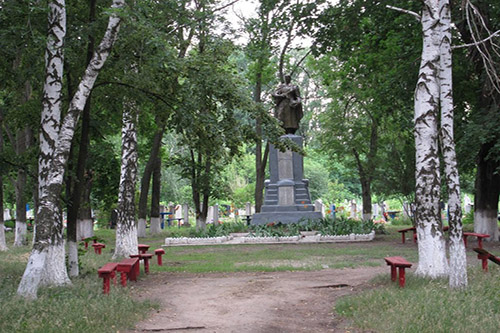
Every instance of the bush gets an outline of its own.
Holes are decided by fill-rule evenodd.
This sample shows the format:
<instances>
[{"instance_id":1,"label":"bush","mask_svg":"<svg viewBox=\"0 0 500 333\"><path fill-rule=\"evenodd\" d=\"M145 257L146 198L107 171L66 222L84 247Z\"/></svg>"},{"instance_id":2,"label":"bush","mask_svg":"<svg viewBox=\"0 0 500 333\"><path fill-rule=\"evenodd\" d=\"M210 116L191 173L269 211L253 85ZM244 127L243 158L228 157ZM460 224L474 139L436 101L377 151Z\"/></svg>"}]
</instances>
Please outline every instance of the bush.
<instances>
[{"instance_id":1,"label":"bush","mask_svg":"<svg viewBox=\"0 0 500 333\"><path fill-rule=\"evenodd\" d=\"M413 225L413 221L408 217L395 217L395 218L390 220L391 225L399 226L408 225Z\"/></svg>"},{"instance_id":2,"label":"bush","mask_svg":"<svg viewBox=\"0 0 500 333\"><path fill-rule=\"evenodd\" d=\"M471 211L470 212L466 214L462 220L462 224L467 225L474 224L474 213L475 212Z\"/></svg>"}]
</instances>

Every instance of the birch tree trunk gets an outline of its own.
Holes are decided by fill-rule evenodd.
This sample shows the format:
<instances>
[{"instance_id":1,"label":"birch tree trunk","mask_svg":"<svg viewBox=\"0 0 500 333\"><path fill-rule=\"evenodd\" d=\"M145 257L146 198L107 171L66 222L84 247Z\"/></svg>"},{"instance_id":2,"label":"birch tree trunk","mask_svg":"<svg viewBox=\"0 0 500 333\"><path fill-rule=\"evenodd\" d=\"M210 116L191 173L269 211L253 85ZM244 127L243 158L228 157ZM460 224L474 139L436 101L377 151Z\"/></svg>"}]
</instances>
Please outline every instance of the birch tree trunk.
<instances>
[{"instance_id":1,"label":"birch tree trunk","mask_svg":"<svg viewBox=\"0 0 500 333\"><path fill-rule=\"evenodd\" d=\"M4 213L3 196L3 174L0 173L0 251L7 251L8 249L5 238L4 222L3 211ZM3 152L3 132L2 128L3 124L3 115L1 111L0 112L0 154L4 153Z\"/></svg>"},{"instance_id":2,"label":"birch tree trunk","mask_svg":"<svg viewBox=\"0 0 500 333\"><path fill-rule=\"evenodd\" d=\"M449 227L449 253L450 261L449 284L451 288L462 288L467 286L466 252L462 232L462 223L461 219L462 215L460 189L460 182L455 148L453 123L454 117L453 88L452 90L452 57L451 44L452 40L451 29L451 16L449 0L439 0L441 20L440 73L440 95L441 117L440 137L441 141L441 149L443 156L445 177L448 191Z\"/></svg>"},{"instance_id":3,"label":"birch tree trunk","mask_svg":"<svg viewBox=\"0 0 500 333\"><path fill-rule=\"evenodd\" d=\"M440 63L440 54L439 7L438 0L425 0L422 13L423 48L418 80L415 93L415 113L414 118L415 126L416 162L416 211L415 216L417 229L419 261L416 274L433 278L448 275L448 266L446 258L446 251L440 215L440 178L438 148L438 132L439 88L438 71Z\"/></svg>"},{"instance_id":4,"label":"birch tree trunk","mask_svg":"<svg viewBox=\"0 0 500 333\"><path fill-rule=\"evenodd\" d=\"M487 241L499 241L499 232L497 216L498 210L500 176L496 171L499 163L493 158L489 158L490 151L496 143L494 142L482 143L478 156L478 161L476 178L475 183L474 212L474 232L488 234L490 235Z\"/></svg>"},{"instance_id":5,"label":"birch tree trunk","mask_svg":"<svg viewBox=\"0 0 500 333\"><path fill-rule=\"evenodd\" d=\"M137 132L136 128L137 118L137 111L133 102L127 101L124 105L122 131L122 157L118 204L118 219L117 223L115 252L113 258L125 257L129 257L129 255L138 253L138 249L137 230L135 216L135 189L137 174Z\"/></svg>"},{"instance_id":6,"label":"birch tree trunk","mask_svg":"<svg viewBox=\"0 0 500 333\"><path fill-rule=\"evenodd\" d=\"M41 120L39 170L39 182L36 233L32 251L25 271L18 288L17 293L25 298L36 298L39 287L45 285L62 285L70 283L66 269L62 217L60 203L64 173L76 125L97 77L109 54L119 32L120 18L115 14L111 14L105 34L85 72L70 103L68 111L61 125L61 110L63 67L63 51L66 23L65 0L51 0L49 4L49 10L48 19L49 25L46 52L46 69ZM124 0L114 0L111 8L121 8L124 4Z\"/></svg>"}]
</instances>

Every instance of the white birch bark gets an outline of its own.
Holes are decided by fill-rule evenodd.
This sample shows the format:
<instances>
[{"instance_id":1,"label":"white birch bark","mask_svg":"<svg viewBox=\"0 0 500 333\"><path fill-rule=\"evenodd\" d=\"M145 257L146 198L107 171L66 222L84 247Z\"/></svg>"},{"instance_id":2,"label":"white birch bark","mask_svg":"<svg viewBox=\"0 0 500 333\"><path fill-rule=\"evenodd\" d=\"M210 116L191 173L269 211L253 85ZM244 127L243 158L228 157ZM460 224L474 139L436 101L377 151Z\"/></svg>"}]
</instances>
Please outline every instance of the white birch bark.
<instances>
[{"instance_id":1,"label":"white birch bark","mask_svg":"<svg viewBox=\"0 0 500 333\"><path fill-rule=\"evenodd\" d=\"M451 288L462 288L467 286L466 252L462 237L462 217L459 175L455 148L453 122L454 116L454 109L452 83L452 55L451 44L452 40L451 29L451 16L449 0L439 0L440 8L441 34L440 57L440 95L441 117L440 140L441 138L441 149L443 156L445 177L448 191L449 231L449 255L450 259L449 284Z\"/></svg>"},{"instance_id":2,"label":"white birch bark","mask_svg":"<svg viewBox=\"0 0 500 333\"><path fill-rule=\"evenodd\" d=\"M150 233L152 234L156 234L160 233L161 229L161 218L157 217L151 217L150 222Z\"/></svg>"},{"instance_id":3,"label":"white birch bark","mask_svg":"<svg viewBox=\"0 0 500 333\"><path fill-rule=\"evenodd\" d=\"M122 136L122 157L118 204L118 217L116 233L116 241L115 252L113 258L126 257L132 254L138 254L138 249L137 230L135 218L135 189L137 174L137 133L136 129L137 117L137 112L133 103L124 102Z\"/></svg>"},{"instance_id":4,"label":"white birch bark","mask_svg":"<svg viewBox=\"0 0 500 333\"><path fill-rule=\"evenodd\" d=\"M72 277L77 277L79 274L78 252L78 242L68 241L68 266L69 276Z\"/></svg>"},{"instance_id":5,"label":"white birch bark","mask_svg":"<svg viewBox=\"0 0 500 333\"><path fill-rule=\"evenodd\" d=\"M13 245L16 247L19 247L27 245L27 225L26 221L19 221L16 218L15 228L15 232L14 241Z\"/></svg>"},{"instance_id":6,"label":"white birch bark","mask_svg":"<svg viewBox=\"0 0 500 333\"><path fill-rule=\"evenodd\" d=\"M414 118L415 126L416 162L416 211L415 215L417 228L419 261L416 274L433 278L448 275L448 266L446 258L446 251L440 217L440 179L438 149L438 126L437 121L439 106L439 86L438 75L440 56L439 8L438 0L425 0L422 13L423 48L418 80L415 93L415 113Z\"/></svg>"},{"instance_id":7,"label":"white birch bark","mask_svg":"<svg viewBox=\"0 0 500 333\"><path fill-rule=\"evenodd\" d=\"M5 235L4 211L3 200L3 183L2 174L0 174L0 251L7 251L8 249L6 242ZM3 115L1 109L0 111L0 154L3 154L3 132L2 128L3 120Z\"/></svg>"},{"instance_id":8,"label":"white birch bark","mask_svg":"<svg viewBox=\"0 0 500 333\"><path fill-rule=\"evenodd\" d=\"M140 218L142 219L138 219L138 225L137 229L138 237L144 238L145 236L146 238L146 219Z\"/></svg>"},{"instance_id":9,"label":"white birch bark","mask_svg":"<svg viewBox=\"0 0 500 333\"><path fill-rule=\"evenodd\" d=\"M64 172L76 124L99 72L107 58L115 41L119 30L120 18L114 14L110 16L108 26L104 36L82 78L75 94L72 99L66 115L61 125L61 108L63 65L63 51L66 23L65 0L51 0L49 4L49 12L48 16L49 26L46 53L46 78L44 86L43 103L43 109L41 119L38 202L36 230L33 247L27 266L16 293L27 298L36 298L38 287L45 285L62 285L70 283L65 264L65 250L63 234L62 216L59 201L62 188ZM123 8L124 0L113 0L112 8Z\"/></svg>"},{"instance_id":10,"label":"white birch bark","mask_svg":"<svg viewBox=\"0 0 500 333\"><path fill-rule=\"evenodd\" d=\"M485 240L489 241L498 241L500 236L497 219L497 217L493 215L491 210L475 209L474 214L474 232L488 234L491 236Z\"/></svg>"},{"instance_id":11,"label":"white birch bark","mask_svg":"<svg viewBox=\"0 0 500 333\"><path fill-rule=\"evenodd\" d=\"M77 222L77 239L89 238L94 236L93 227L93 223L92 219L78 219Z\"/></svg>"},{"instance_id":12,"label":"white birch bark","mask_svg":"<svg viewBox=\"0 0 500 333\"><path fill-rule=\"evenodd\" d=\"M8 249L5 238L5 232L4 228L5 224L4 225L3 217L0 221L0 251L7 251Z\"/></svg>"}]
</instances>

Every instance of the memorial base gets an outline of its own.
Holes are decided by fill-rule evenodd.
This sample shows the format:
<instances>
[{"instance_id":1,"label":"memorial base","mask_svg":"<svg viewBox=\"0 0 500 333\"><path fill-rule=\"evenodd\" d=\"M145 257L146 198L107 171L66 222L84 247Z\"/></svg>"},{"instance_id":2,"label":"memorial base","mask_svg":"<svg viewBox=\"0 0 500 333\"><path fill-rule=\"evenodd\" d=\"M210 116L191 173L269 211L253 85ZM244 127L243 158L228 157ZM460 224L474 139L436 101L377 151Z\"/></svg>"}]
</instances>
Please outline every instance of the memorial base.
<instances>
[{"instance_id":1,"label":"memorial base","mask_svg":"<svg viewBox=\"0 0 500 333\"><path fill-rule=\"evenodd\" d=\"M280 151L271 144L269 155L269 163L270 179L265 181L265 194L264 203L261 209L261 213L254 214L252 218L251 224L257 225L280 222L284 224L295 223L307 223L308 220L316 220L322 218L321 212L314 212L314 206L311 202L308 187L308 180L303 178L303 156L296 152L290 150ZM302 137L295 135L289 134L281 137L284 140L290 140L300 147L302 147Z\"/></svg>"},{"instance_id":2,"label":"memorial base","mask_svg":"<svg viewBox=\"0 0 500 333\"><path fill-rule=\"evenodd\" d=\"M301 223L306 223L310 220L317 220L322 218L321 212L293 211L295 212L268 212L258 213L254 214L251 223L253 225L262 225L270 223L280 223L284 224Z\"/></svg>"}]
</instances>

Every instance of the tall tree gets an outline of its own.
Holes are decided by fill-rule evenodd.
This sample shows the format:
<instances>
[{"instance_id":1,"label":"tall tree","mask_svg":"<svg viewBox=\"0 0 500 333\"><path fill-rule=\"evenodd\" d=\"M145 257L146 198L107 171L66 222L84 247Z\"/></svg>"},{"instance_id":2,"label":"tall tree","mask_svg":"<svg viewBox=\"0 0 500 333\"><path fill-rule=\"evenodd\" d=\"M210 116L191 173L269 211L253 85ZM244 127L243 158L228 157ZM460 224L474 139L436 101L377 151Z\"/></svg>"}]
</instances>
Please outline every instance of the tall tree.
<instances>
[{"instance_id":1,"label":"tall tree","mask_svg":"<svg viewBox=\"0 0 500 333\"><path fill-rule=\"evenodd\" d=\"M88 223L90 220L90 232L93 226L91 219L80 219L79 213L83 210L82 202L84 189L91 190L86 187L90 184L86 180L85 173L89 147L90 143L90 122L91 96L89 96L82 113L80 140L78 146L78 155L75 164L69 163L68 169L74 165L74 170L69 170L66 182L67 194L69 198L67 206L67 231L69 276L79 276L78 253L78 236L84 238L93 236L87 233L78 235L78 231L89 229ZM86 65L91 61L94 51L95 37L89 34L88 40ZM89 12L88 25L94 24L96 13L96 0L91 0L89 4ZM71 80L67 80L71 91ZM82 228L85 224L86 228ZM69 95L72 95L70 91ZM72 148L76 145L76 142Z\"/></svg>"},{"instance_id":2,"label":"tall tree","mask_svg":"<svg viewBox=\"0 0 500 333\"><path fill-rule=\"evenodd\" d=\"M68 111L61 122L61 107L64 57L63 53L66 28L66 8L64 0L49 1L48 20L49 24L46 53L46 68L40 138L39 178L39 204L37 210L37 221L35 238L33 248L25 271L18 288L18 294L27 298L36 298L38 289L41 285L62 285L70 283L66 270L62 218L59 199L62 191L64 173L76 124L97 77L109 54L117 36L121 20L118 16L116 10L111 13L105 34L83 76L69 105ZM113 0L112 9L121 9L124 5L124 0Z\"/></svg>"},{"instance_id":3,"label":"tall tree","mask_svg":"<svg viewBox=\"0 0 500 333\"><path fill-rule=\"evenodd\" d=\"M465 69L469 72L468 78L467 89L470 89L470 83L476 82L477 90L476 94L467 94L464 109L462 129L463 134L459 140L462 149L461 160L470 161L469 166L476 169L474 205L474 231L491 235L489 241L498 241L500 237L497 221L498 204L500 193L500 161L497 157L499 152L500 133L498 129L500 125L500 118L499 114L500 106L500 47L498 43L500 24L499 16L500 8L495 1L468 1L462 1L462 6L456 6L458 19L456 23L461 37L467 48L467 56L472 65Z\"/></svg>"},{"instance_id":4,"label":"tall tree","mask_svg":"<svg viewBox=\"0 0 500 333\"><path fill-rule=\"evenodd\" d=\"M400 185L402 166L409 164L406 153L400 153L401 147L398 142L408 142L412 128L404 126L410 123L411 99L416 76L415 65L407 60L419 57L413 46L419 38L417 34L400 28L403 24L408 24L408 20L387 12L383 4L389 1L375 2L362 0L354 1L345 0L325 10L317 22L318 29L312 51L318 56L318 60L309 62L314 77L321 82L320 99L330 99L327 106L318 112L321 123L319 138L323 148L350 168L357 171L363 203L363 217L367 219L371 218L372 202L374 184L379 184L375 188L380 194L399 195L402 187L395 186L387 187L386 174L389 170L397 176L396 181ZM404 158L402 165L394 163L395 157ZM399 147L391 149L396 139ZM404 194L414 193L412 188Z\"/></svg>"},{"instance_id":5,"label":"tall tree","mask_svg":"<svg viewBox=\"0 0 500 333\"><path fill-rule=\"evenodd\" d=\"M0 175L0 251L4 251L8 250L5 237L5 227L3 214L4 210L4 205L3 201L4 197L3 182L3 172L1 172ZM0 155L3 154L3 113L1 109L0 112Z\"/></svg>"},{"instance_id":6,"label":"tall tree","mask_svg":"<svg viewBox=\"0 0 500 333\"><path fill-rule=\"evenodd\" d=\"M116 235L116 243L115 247L114 258L127 257L132 254L137 254L137 244L138 246L135 210L135 190L137 174L137 129L136 131L138 112L135 103L127 99L124 103L122 133L122 152L121 157L122 161L118 202L118 217Z\"/></svg>"},{"instance_id":7,"label":"tall tree","mask_svg":"<svg viewBox=\"0 0 500 333\"><path fill-rule=\"evenodd\" d=\"M449 246L450 264L450 272L449 285L453 288L459 288L467 286L467 274L465 245L462 239L462 217L459 174L455 147L454 134L454 107L452 77L452 53L451 46L452 42L451 25L451 12L449 0L439 0L439 9L441 34L440 49L440 69L439 73L441 118L440 131L439 135L444 164L444 169L448 194L448 203L450 234Z\"/></svg>"},{"instance_id":8,"label":"tall tree","mask_svg":"<svg viewBox=\"0 0 500 333\"><path fill-rule=\"evenodd\" d=\"M248 76L253 87L253 100L262 110L269 106L264 105L262 95L269 86L276 83L276 70L279 82L284 83L284 72L287 68L291 72L295 71L298 63L290 67L288 63L290 59L289 52L296 37L308 35L311 22L315 19L319 7L325 1L306 1L302 0L290 1L261 0L258 5L256 18L247 19L245 23L245 29L249 36L249 40L246 49L246 53L251 62L249 67ZM255 124L255 135L256 153L255 165L256 171L255 194L255 209L258 213L263 203L263 194L266 168L269 151L269 145L264 139L269 136L276 142L276 134L265 133L267 120L264 112L256 113ZM300 62L304 59L296 61Z\"/></svg>"}]
</instances>

